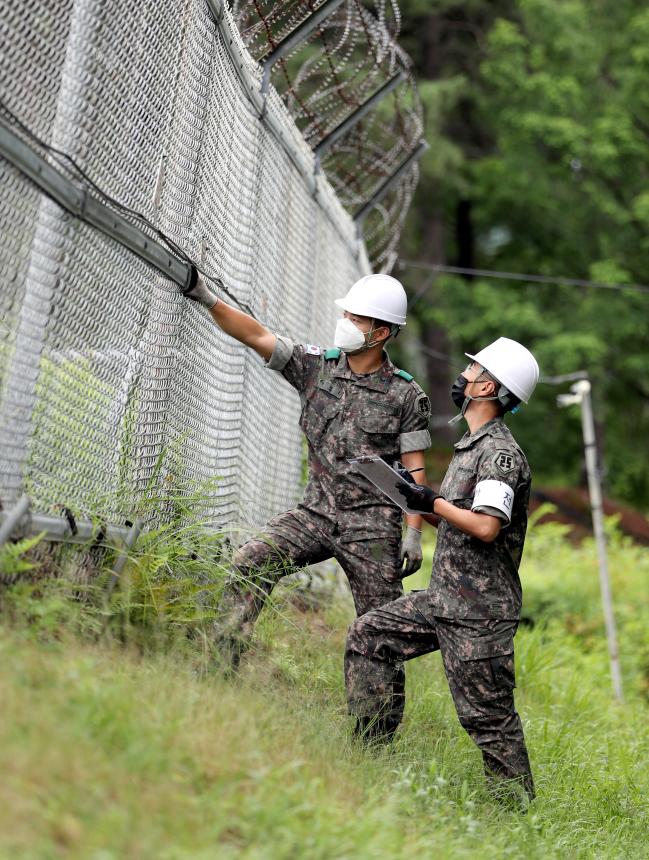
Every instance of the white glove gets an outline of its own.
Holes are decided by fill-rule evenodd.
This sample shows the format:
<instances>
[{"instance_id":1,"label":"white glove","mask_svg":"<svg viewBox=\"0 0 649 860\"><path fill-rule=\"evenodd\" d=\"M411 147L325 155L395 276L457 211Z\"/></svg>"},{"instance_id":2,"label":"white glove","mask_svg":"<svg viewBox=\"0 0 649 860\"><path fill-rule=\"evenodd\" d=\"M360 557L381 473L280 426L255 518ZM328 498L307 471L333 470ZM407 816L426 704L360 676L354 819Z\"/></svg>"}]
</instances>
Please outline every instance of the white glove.
<instances>
[{"instance_id":1,"label":"white glove","mask_svg":"<svg viewBox=\"0 0 649 860\"><path fill-rule=\"evenodd\" d=\"M408 526L404 537L401 544L401 561L403 565L402 571L404 576L408 576L417 571L421 566L423 558L423 554L421 544L421 530Z\"/></svg>"},{"instance_id":2,"label":"white glove","mask_svg":"<svg viewBox=\"0 0 649 860\"><path fill-rule=\"evenodd\" d=\"M201 274L192 265L192 272L189 285L183 292L185 296L204 305L206 308L210 309L215 306L219 299L217 295L210 290ZM222 287L222 281L215 279L218 284Z\"/></svg>"}]
</instances>

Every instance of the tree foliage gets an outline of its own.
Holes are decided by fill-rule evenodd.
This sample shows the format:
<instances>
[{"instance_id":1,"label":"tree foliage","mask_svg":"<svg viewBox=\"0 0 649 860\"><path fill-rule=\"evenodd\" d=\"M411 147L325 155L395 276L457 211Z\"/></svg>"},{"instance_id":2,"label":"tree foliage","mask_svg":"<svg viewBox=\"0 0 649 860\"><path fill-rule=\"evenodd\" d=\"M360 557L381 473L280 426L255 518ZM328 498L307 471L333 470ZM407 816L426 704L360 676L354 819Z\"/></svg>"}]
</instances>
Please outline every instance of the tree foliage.
<instances>
[{"instance_id":1,"label":"tree foliage","mask_svg":"<svg viewBox=\"0 0 649 860\"><path fill-rule=\"evenodd\" d=\"M649 163L649 11L640 0L536 0L418 3L402 2L408 45L417 58L431 150L423 165L423 178L402 245L402 258L473 267L583 279L616 285L649 282L649 191L646 184ZM528 343L538 357L544 376L586 369L591 376L609 493L643 506L649 505L649 385L646 368L649 346L649 293L499 280L438 277L414 309L421 331L442 332L454 368L445 372L444 386L462 364L460 353L502 334ZM524 420L513 419L516 435L528 451L538 476L568 483L578 479L582 463L580 422L576 410L557 411L555 400L558 388L541 384ZM407 267L400 271L411 293L426 287L424 272ZM431 218L442 240L431 243Z\"/></svg>"}]
</instances>

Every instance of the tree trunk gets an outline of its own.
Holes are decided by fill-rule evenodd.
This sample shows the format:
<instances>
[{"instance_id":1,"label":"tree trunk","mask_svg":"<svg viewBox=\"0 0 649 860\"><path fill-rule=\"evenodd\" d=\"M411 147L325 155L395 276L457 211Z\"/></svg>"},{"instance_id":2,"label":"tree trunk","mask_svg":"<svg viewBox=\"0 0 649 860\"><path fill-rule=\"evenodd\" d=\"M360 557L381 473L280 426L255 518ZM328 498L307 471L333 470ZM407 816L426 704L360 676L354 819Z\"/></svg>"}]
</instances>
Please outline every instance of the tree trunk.
<instances>
[{"instance_id":1,"label":"tree trunk","mask_svg":"<svg viewBox=\"0 0 649 860\"><path fill-rule=\"evenodd\" d=\"M449 397L449 385L454 373L447 360L435 357L426 351L425 356L428 386L427 391L431 400L432 416L431 432L436 441L446 443L455 438L455 434L444 422L435 426L435 419L442 422L444 417L453 413L453 407ZM444 264L446 260L445 245L446 235L444 213L439 201L427 195L423 207L423 238L422 247L425 251L425 257L430 263ZM442 69L441 56L442 21L436 14L426 18L423 30L422 75L427 79L436 79L440 77ZM448 355L450 347L446 331L436 324L429 322L422 325L421 338L422 344L433 352ZM429 304L434 304L437 298L437 290L434 282L424 300Z\"/></svg>"}]
</instances>

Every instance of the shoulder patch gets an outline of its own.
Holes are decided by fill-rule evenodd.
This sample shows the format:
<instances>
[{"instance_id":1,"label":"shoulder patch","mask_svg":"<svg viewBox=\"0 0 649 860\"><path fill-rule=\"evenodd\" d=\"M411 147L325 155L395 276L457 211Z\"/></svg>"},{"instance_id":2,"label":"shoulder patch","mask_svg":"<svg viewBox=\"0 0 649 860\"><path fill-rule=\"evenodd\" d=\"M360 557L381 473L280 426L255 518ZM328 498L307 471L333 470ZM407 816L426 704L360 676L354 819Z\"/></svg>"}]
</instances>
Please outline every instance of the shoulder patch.
<instances>
[{"instance_id":1,"label":"shoulder patch","mask_svg":"<svg viewBox=\"0 0 649 860\"><path fill-rule=\"evenodd\" d=\"M417 398L415 406L418 413L423 416L428 417L431 412L431 405L429 399L425 393L421 393Z\"/></svg>"},{"instance_id":2,"label":"shoulder patch","mask_svg":"<svg viewBox=\"0 0 649 860\"><path fill-rule=\"evenodd\" d=\"M317 356L321 355L322 351L321 347L311 344L306 344L305 347L306 353L312 355L317 355Z\"/></svg>"},{"instance_id":3,"label":"shoulder patch","mask_svg":"<svg viewBox=\"0 0 649 860\"><path fill-rule=\"evenodd\" d=\"M394 374L403 378L407 381L410 382L414 380L413 376L407 372L401 369L397 369Z\"/></svg>"},{"instance_id":4,"label":"shoulder patch","mask_svg":"<svg viewBox=\"0 0 649 860\"><path fill-rule=\"evenodd\" d=\"M329 360L338 359L341 354L341 348L332 348L325 351L324 356L325 360Z\"/></svg>"},{"instance_id":5,"label":"shoulder patch","mask_svg":"<svg viewBox=\"0 0 649 860\"><path fill-rule=\"evenodd\" d=\"M493 461L495 466L496 466L502 474L507 474L513 470L515 466L515 457L513 452L504 450L498 450Z\"/></svg>"}]
</instances>

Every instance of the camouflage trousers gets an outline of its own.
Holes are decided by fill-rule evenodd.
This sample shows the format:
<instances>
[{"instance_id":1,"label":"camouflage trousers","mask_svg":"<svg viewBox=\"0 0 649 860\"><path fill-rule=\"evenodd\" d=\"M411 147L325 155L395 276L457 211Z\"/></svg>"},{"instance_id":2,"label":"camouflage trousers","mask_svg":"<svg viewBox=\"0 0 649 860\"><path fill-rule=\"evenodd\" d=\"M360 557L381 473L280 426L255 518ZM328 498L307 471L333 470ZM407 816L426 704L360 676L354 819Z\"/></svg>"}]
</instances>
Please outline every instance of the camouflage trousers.
<instances>
[{"instance_id":1,"label":"camouflage trousers","mask_svg":"<svg viewBox=\"0 0 649 860\"><path fill-rule=\"evenodd\" d=\"M531 800L534 796L534 786L521 721L515 709L513 692L515 687L513 638L517 627L517 621L495 620L444 619L430 615L428 591L411 593L358 618L349 628L345 654L345 679L350 713L357 716L359 728L378 726L380 732L390 736L400 722L404 705L402 662L439 649L450 689L460 723L481 751L486 774L492 780L515 780L521 783Z\"/></svg>"},{"instance_id":2,"label":"camouflage trousers","mask_svg":"<svg viewBox=\"0 0 649 860\"><path fill-rule=\"evenodd\" d=\"M375 523L337 526L306 509L298 508L275 517L267 524L261 536L250 540L240 547L233 559L233 573L228 582L221 602L215 638L222 654L235 666L250 642L255 622L268 596L279 579L299 568L335 557L346 574L358 616L395 599L404 593L401 585L400 532L379 534ZM396 676L403 675L403 667L395 667Z\"/></svg>"}]
</instances>

